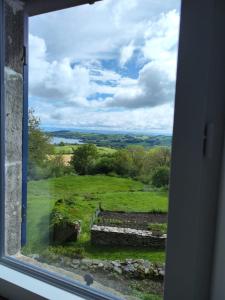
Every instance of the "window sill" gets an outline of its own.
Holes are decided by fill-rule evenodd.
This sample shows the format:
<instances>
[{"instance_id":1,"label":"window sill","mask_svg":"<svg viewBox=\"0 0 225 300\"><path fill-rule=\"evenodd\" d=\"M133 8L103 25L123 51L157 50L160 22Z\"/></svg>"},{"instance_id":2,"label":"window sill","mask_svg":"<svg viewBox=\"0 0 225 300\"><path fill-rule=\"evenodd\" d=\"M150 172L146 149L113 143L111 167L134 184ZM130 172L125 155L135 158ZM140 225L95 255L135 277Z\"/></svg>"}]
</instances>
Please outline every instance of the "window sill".
<instances>
[{"instance_id":1,"label":"window sill","mask_svg":"<svg viewBox=\"0 0 225 300\"><path fill-rule=\"evenodd\" d=\"M2 265L0 265L0 294L6 297L10 297L10 299L22 299L26 294L29 295L32 293L36 295L35 299L39 299L45 298L55 300L61 299L74 300L80 300L84 299L63 290L41 281ZM3 281L9 283L12 287L12 289L8 290L2 290L2 286ZM22 294L18 295L18 290L20 294L20 289ZM30 295L28 299L31 299ZM14 290L13 286L16 289Z\"/></svg>"}]
</instances>

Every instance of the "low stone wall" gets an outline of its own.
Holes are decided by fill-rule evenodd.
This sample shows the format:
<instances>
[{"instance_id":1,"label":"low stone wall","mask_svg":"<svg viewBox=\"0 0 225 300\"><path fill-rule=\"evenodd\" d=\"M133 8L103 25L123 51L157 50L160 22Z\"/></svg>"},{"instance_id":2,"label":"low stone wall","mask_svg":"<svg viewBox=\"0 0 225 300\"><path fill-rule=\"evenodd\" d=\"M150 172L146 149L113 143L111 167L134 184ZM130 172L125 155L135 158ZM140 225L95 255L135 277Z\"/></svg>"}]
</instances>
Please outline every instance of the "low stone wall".
<instances>
[{"instance_id":1,"label":"low stone wall","mask_svg":"<svg viewBox=\"0 0 225 300\"><path fill-rule=\"evenodd\" d=\"M140 248L141 247L145 247L153 249L165 249L166 238L166 234L159 236L154 236L151 231L141 230L132 229L128 228L110 227L104 226L93 225L91 229L91 243L94 245L122 246L136 247Z\"/></svg>"},{"instance_id":2,"label":"low stone wall","mask_svg":"<svg viewBox=\"0 0 225 300\"><path fill-rule=\"evenodd\" d=\"M29 257L36 260L36 261L63 268L63 270L68 270L73 272L77 274L84 275L88 272L94 276L95 279L95 273L101 273L106 275L110 275L110 279L113 274L118 276L122 276L129 279L136 279L140 280L149 279L155 281L163 282L165 275L165 264L153 263L147 260L141 259L110 260L89 259L85 258L81 259L76 259L55 254L51 253L47 254L43 255L35 254L30 254Z\"/></svg>"}]
</instances>

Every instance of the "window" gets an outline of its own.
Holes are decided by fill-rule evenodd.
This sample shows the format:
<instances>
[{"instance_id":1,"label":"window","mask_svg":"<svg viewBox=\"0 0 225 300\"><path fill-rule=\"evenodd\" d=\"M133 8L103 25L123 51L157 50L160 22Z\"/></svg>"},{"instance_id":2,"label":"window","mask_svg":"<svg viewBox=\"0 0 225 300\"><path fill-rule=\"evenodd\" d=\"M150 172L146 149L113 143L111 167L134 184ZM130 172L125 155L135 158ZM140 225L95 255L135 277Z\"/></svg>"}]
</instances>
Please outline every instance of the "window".
<instances>
[{"instance_id":1,"label":"window","mask_svg":"<svg viewBox=\"0 0 225 300\"><path fill-rule=\"evenodd\" d=\"M21 250L23 254L29 257L30 262L38 265L46 263L49 269L70 277L84 284L85 277L88 285L122 298L131 296L141 300L147 297L162 299L165 268L165 249L167 229L169 173L170 168L176 69L180 6L179 0L169 6L159 2L155 7L152 2L135 1L131 6L126 6L123 1L104 1L91 6L84 6L29 18L29 95L28 144L27 183L26 240Z\"/></svg>"},{"instance_id":2,"label":"window","mask_svg":"<svg viewBox=\"0 0 225 300\"><path fill-rule=\"evenodd\" d=\"M173 158L170 198L169 233L167 248L167 265L165 299L207 299L210 289L214 237L220 170L220 163L222 155L224 121L223 86L220 79L223 75L223 42L220 37L223 19L220 4L215 8L211 2L198 7L199 3L189 2L182 5L181 33L176 100ZM0 50L7 55L1 55L1 63L5 62L5 88L0 90L5 92L1 99L1 111L3 116L5 106L6 118L2 118L1 129L2 137L6 136L6 143L2 145L2 190L2 223L1 234L5 228L4 240L1 244L4 250L1 262L18 269L43 279L50 280L55 284L60 282L60 278L46 273L32 265L19 261L17 257L11 257L20 247L20 243L15 244L16 236L20 236L20 219L15 212L21 203L21 145L16 149L17 141L22 139L20 128L22 124L22 113L21 108L18 104L22 98L22 73L21 56L23 52L21 47L11 47L16 43L20 43L23 38L23 33L16 39L11 39L12 31L9 25L7 16L10 12L18 17L17 22L23 18L23 11L21 6L11 6L5 3L6 7L5 22L7 30L6 49L11 45L9 52ZM85 297L107 298L108 296L93 290L90 297L90 290L78 284L74 285L68 281L61 281L61 287L68 288ZM185 281L181 278L180 273L185 268ZM1 68L1 85L3 88L3 68ZM35 10L39 13L43 12L38 4ZM13 49L21 49L19 54L14 54ZM19 117L19 122L12 122L15 116ZM30 14L36 14L30 5ZM6 151L6 169L4 152L5 153ZM52 6L51 11L58 7ZM211 53L215 53L212 60ZM10 131L13 135L7 135Z\"/></svg>"}]
</instances>

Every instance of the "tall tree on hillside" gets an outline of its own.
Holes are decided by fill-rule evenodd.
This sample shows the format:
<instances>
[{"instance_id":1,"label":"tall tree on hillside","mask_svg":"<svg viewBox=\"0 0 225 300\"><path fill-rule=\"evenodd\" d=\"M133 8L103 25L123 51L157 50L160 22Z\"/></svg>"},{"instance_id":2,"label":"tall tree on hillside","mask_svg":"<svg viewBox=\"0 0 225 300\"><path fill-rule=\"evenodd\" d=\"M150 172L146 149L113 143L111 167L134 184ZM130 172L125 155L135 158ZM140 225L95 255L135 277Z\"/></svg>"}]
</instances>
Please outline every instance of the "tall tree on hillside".
<instances>
[{"instance_id":1,"label":"tall tree on hillside","mask_svg":"<svg viewBox=\"0 0 225 300\"><path fill-rule=\"evenodd\" d=\"M141 175L143 173L143 169L145 165L146 159L146 152L143 146L128 146L127 149L129 155L132 161L132 165L131 167L130 174L133 178L134 177Z\"/></svg>"},{"instance_id":2,"label":"tall tree on hillside","mask_svg":"<svg viewBox=\"0 0 225 300\"><path fill-rule=\"evenodd\" d=\"M166 167L170 167L171 159L171 151L169 147L157 147L150 150L148 156L148 160L146 164L146 167L153 170L159 167L166 166Z\"/></svg>"},{"instance_id":3,"label":"tall tree on hillside","mask_svg":"<svg viewBox=\"0 0 225 300\"><path fill-rule=\"evenodd\" d=\"M76 173L80 175L84 175L91 174L96 162L98 155L97 147L93 144L85 144L83 145L82 145L73 150L73 155L71 160L71 164L76 172Z\"/></svg>"},{"instance_id":4,"label":"tall tree on hillside","mask_svg":"<svg viewBox=\"0 0 225 300\"><path fill-rule=\"evenodd\" d=\"M29 110L28 132L28 139L29 144L28 149L28 177L32 177L31 174L35 173L35 169L43 167L47 159L49 154L53 154L54 152L54 147L50 142L50 137L41 131L40 126L40 119L35 116L33 110Z\"/></svg>"}]
</instances>

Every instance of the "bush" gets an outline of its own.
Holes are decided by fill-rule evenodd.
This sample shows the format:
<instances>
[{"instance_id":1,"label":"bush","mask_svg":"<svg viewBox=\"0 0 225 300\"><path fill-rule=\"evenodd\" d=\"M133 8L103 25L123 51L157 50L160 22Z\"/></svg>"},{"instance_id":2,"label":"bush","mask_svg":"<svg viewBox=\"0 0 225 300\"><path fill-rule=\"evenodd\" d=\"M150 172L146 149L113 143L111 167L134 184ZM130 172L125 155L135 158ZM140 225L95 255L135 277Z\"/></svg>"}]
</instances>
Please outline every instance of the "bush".
<instances>
[{"instance_id":1,"label":"bush","mask_svg":"<svg viewBox=\"0 0 225 300\"><path fill-rule=\"evenodd\" d=\"M77 218L73 216L76 211L76 205L75 200L71 199L60 199L56 201L50 217L50 222L51 226L53 226L59 224L68 222L69 223L74 223L78 222Z\"/></svg>"},{"instance_id":2,"label":"bush","mask_svg":"<svg viewBox=\"0 0 225 300\"><path fill-rule=\"evenodd\" d=\"M43 165L37 165L37 164L33 162L33 163L30 162L28 166L28 180L35 180L46 179L54 177L60 177L66 175L72 174L73 170L71 166L66 166L61 155L52 156L41 164Z\"/></svg>"},{"instance_id":3,"label":"bush","mask_svg":"<svg viewBox=\"0 0 225 300\"><path fill-rule=\"evenodd\" d=\"M70 174L74 171L73 170L70 166L65 165L65 163L62 156L61 155L57 155L47 161L46 166L48 170L48 178L51 177L59 177Z\"/></svg>"},{"instance_id":4,"label":"bush","mask_svg":"<svg viewBox=\"0 0 225 300\"><path fill-rule=\"evenodd\" d=\"M97 162L94 168L93 173L98 174L109 174L113 172L115 168L114 165L114 158L111 156L105 156L101 158L97 161Z\"/></svg>"},{"instance_id":5,"label":"bush","mask_svg":"<svg viewBox=\"0 0 225 300\"><path fill-rule=\"evenodd\" d=\"M46 167L37 165L36 163L32 162L32 163L30 162L28 166L28 180L34 180L47 179L49 176L49 171Z\"/></svg>"},{"instance_id":6,"label":"bush","mask_svg":"<svg viewBox=\"0 0 225 300\"><path fill-rule=\"evenodd\" d=\"M53 209L50 218L50 226L52 238L52 242L55 244L64 244L69 242L73 242L77 241L78 238L81 230L81 221L77 219L74 215L76 211L76 204L74 200L72 199L60 199L58 200L57 200Z\"/></svg>"},{"instance_id":7,"label":"bush","mask_svg":"<svg viewBox=\"0 0 225 300\"><path fill-rule=\"evenodd\" d=\"M164 166L156 168L157 169L153 172L152 179L152 185L158 188L168 186L169 184L169 177L170 171L168 167Z\"/></svg>"},{"instance_id":8,"label":"bush","mask_svg":"<svg viewBox=\"0 0 225 300\"><path fill-rule=\"evenodd\" d=\"M147 174L142 174L144 175L137 176L137 180L138 180L145 184L149 184L151 181L151 175L149 174L145 175Z\"/></svg>"}]
</instances>

